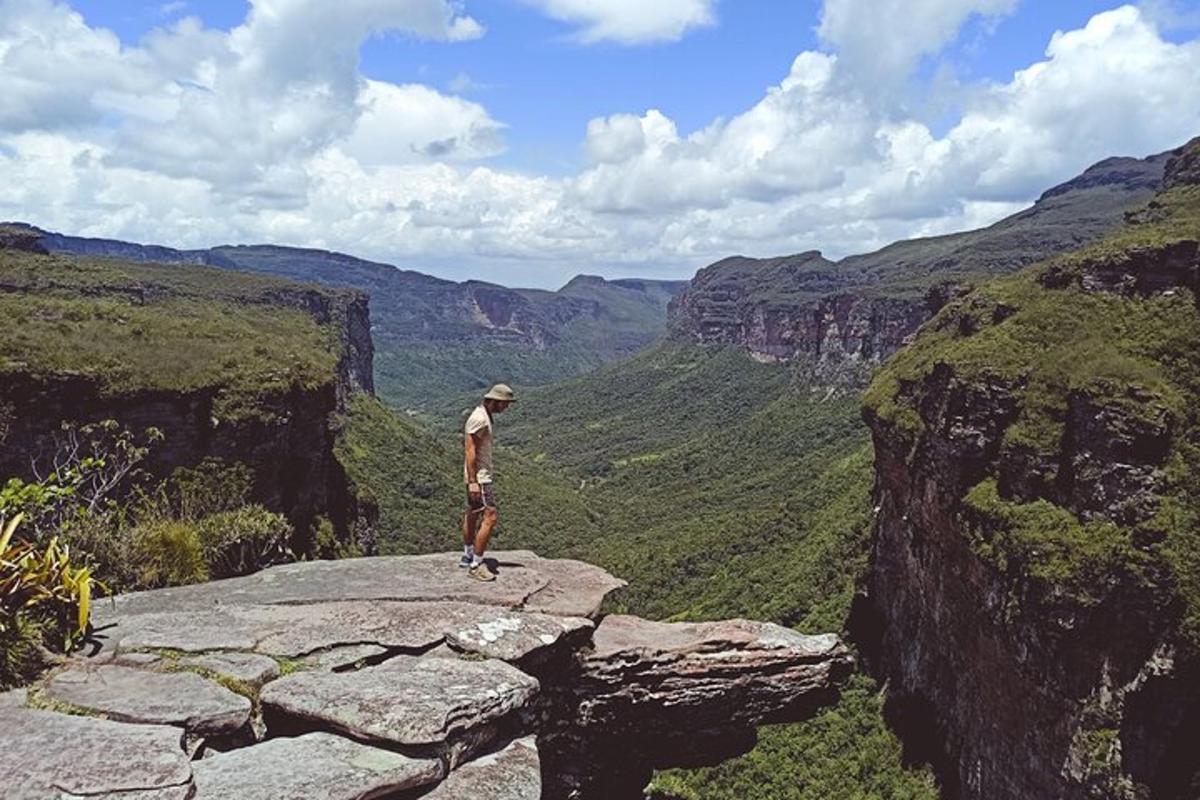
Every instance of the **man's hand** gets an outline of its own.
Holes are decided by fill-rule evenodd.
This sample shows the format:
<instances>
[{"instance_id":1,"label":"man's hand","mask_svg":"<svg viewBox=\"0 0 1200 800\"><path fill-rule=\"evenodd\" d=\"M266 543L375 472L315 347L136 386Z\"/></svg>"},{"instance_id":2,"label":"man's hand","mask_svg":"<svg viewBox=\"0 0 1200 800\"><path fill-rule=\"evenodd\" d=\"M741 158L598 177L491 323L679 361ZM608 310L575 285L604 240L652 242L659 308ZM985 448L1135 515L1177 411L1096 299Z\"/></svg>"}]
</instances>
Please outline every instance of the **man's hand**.
<instances>
[{"instance_id":1,"label":"man's hand","mask_svg":"<svg viewBox=\"0 0 1200 800\"><path fill-rule=\"evenodd\" d=\"M479 483L468 483L468 492L471 500L476 502L480 500L481 494L481 488Z\"/></svg>"}]
</instances>

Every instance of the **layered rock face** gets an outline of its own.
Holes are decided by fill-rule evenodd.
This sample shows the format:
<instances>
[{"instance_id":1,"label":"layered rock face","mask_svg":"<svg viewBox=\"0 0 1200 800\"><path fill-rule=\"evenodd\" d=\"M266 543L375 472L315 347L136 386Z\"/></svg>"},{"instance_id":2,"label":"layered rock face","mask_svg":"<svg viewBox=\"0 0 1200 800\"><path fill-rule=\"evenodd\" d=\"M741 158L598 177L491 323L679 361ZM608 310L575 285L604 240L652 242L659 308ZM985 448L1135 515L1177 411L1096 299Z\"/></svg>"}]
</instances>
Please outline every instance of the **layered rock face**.
<instances>
[{"instance_id":1,"label":"layered rock face","mask_svg":"<svg viewBox=\"0 0 1200 800\"><path fill-rule=\"evenodd\" d=\"M693 625L652 623L628 617L598 618L600 603L623 583L581 562L544 560L529 552L495 553L499 581L479 585L457 568L455 554L283 565L245 578L129 595L99 605L92 645L27 691L0 696L0 766L6 798L42 800L61 791L73 796L181 798L496 798L502 800L639 798L653 766L713 762L752 744L758 723L804 718L832 699L851 665L847 652L834 636L807 637L770 624L739 621Z\"/></svg>"},{"instance_id":2,"label":"layered rock face","mask_svg":"<svg viewBox=\"0 0 1200 800\"><path fill-rule=\"evenodd\" d=\"M1074 180L1047 191L1033 207L985 229L960 234L900 242L873 253L832 262L815 251L773 259L727 258L699 271L687 289L671 301L669 327L674 336L697 342L738 345L760 360L808 360L822 385L863 384L873 368L901 348L918 327L969 285L989 276L1014 272L1027 265L1099 238L1120 224L1127 208L1151 195L1159 184L1170 153L1145 159L1115 158L1099 163Z\"/></svg>"},{"instance_id":3,"label":"layered rock face","mask_svg":"<svg viewBox=\"0 0 1200 800\"><path fill-rule=\"evenodd\" d=\"M866 414L875 442L877 519L867 593L853 620L872 669L889 682L893 717L916 754L938 765L948 798L988 800L1119 798L1123 800L1183 800L1200 796L1200 767L1195 750L1200 727L1200 662L1184 621L1194 610L1189 571L1196 543L1189 491L1194 467L1197 303L1200 269L1194 195L1164 195L1133 218L1137 224L1112 242L1033 270L1008 285L975 293L942 312L870 390ZM1164 189L1179 187L1200 146L1169 163ZM1158 215L1165 224L1143 235L1136 225L1152 225Z\"/></svg>"}]
</instances>

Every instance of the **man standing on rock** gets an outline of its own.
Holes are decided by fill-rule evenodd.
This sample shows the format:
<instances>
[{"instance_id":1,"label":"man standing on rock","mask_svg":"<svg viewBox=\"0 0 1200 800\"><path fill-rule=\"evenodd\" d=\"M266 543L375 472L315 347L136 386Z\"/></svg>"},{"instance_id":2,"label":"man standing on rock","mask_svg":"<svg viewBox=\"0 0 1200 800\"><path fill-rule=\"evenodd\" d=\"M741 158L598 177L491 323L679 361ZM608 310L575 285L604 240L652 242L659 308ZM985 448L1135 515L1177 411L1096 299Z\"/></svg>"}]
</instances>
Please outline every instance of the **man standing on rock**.
<instances>
[{"instance_id":1,"label":"man standing on rock","mask_svg":"<svg viewBox=\"0 0 1200 800\"><path fill-rule=\"evenodd\" d=\"M484 396L482 403L473 410L466 420L464 442L464 476L467 486L467 507L463 521L464 552L459 567L468 568L471 577L481 581L494 581L497 577L484 562L483 557L497 520L497 510L493 483L494 477L492 454L494 437L493 432L494 415L504 412L516 399L513 390L505 384L496 384Z\"/></svg>"}]
</instances>

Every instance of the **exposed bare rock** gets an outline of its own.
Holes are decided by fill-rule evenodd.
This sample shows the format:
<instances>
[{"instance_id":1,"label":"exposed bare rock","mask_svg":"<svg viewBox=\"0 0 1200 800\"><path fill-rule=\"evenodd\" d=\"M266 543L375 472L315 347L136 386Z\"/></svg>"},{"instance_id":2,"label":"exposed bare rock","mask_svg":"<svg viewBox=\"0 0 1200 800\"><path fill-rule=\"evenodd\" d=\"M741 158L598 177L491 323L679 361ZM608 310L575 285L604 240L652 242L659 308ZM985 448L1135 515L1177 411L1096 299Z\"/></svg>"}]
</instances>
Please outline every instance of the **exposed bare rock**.
<instances>
[{"instance_id":1,"label":"exposed bare rock","mask_svg":"<svg viewBox=\"0 0 1200 800\"><path fill-rule=\"evenodd\" d=\"M195 764L196 800L279 800L283 798L303 798L307 800L369 800L428 785L441 779L444 771L439 760L415 759L364 745L327 733L315 732L294 738L279 738L200 761Z\"/></svg>"},{"instance_id":2,"label":"exposed bare rock","mask_svg":"<svg viewBox=\"0 0 1200 800\"><path fill-rule=\"evenodd\" d=\"M834 695L850 661L835 637L806 637L777 626L736 620L718 623L662 624L622 616L594 622L605 597L624 583L583 562L545 560L529 552L497 553L499 579L493 585L472 581L456 566L458 554L301 563L211 584L135 594L99 605L98 651L74 657L38 689L48 697L121 720L158 722L181 759L181 727L205 747L196 769L197 799L408 797L448 775L428 798L638 800L654 766L708 764L752 748L759 723L803 718ZM192 790L186 774L180 784L146 784L121 798L172 800ZM261 714L251 719L251 702L202 677L209 672L257 690ZM55 763L32 754L28 769L44 784ZM26 702L25 694L0 695L0 716ZM11 737L0 726L0 755Z\"/></svg>"},{"instance_id":3,"label":"exposed bare rock","mask_svg":"<svg viewBox=\"0 0 1200 800\"><path fill-rule=\"evenodd\" d=\"M516 740L497 752L482 756L453 772L432 792L422 800L465 800L469 798L486 798L490 800L539 800L542 796L541 770L537 747L533 736Z\"/></svg>"},{"instance_id":4,"label":"exposed bare rock","mask_svg":"<svg viewBox=\"0 0 1200 800\"><path fill-rule=\"evenodd\" d=\"M401 652L419 652L448 640L456 649L514 662L537 661L558 647L563 637L571 637L570 649L585 641L593 625L588 619L516 611L493 605L458 602L349 601L299 605L227 605L195 620L186 611L121 615L100 633L109 647L121 652L138 649L161 648L190 652L217 650L253 650L270 656L295 657L352 646L365 645ZM354 663L360 655L343 663Z\"/></svg>"},{"instance_id":5,"label":"exposed bare rock","mask_svg":"<svg viewBox=\"0 0 1200 800\"><path fill-rule=\"evenodd\" d=\"M609 594L626 586L625 582L587 563L573 560L555 560L547 585L530 596L524 604L525 610L561 616L594 618L599 613L602 603ZM532 554L524 552L499 555L503 561L517 560L528 561ZM546 570L545 561L537 558L534 569Z\"/></svg>"},{"instance_id":6,"label":"exposed bare rock","mask_svg":"<svg viewBox=\"0 0 1200 800\"><path fill-rule=\"evenodd\" d=\"M190 797L192 774L188 758L182 747L183 733L177 728L128 724L30 709L0 706L0 787L5 800L40 800L74 796L103 797L110 796L183 800Z\"/></svg>"},{"instance_id":7,"label":"exposed bare rock","mask_svg":"<svg viewBox=\"0 0 1200 800\"><path fill-rule=\"evenodd\" d=\"M598 568L579 562L543 559L528 551L493 552L502 580L484 584L471 582L457 567L458 554L368 558L307 562L276 566L248 576L183 587L134 593L116 598L115 605L101 604L96 609L98 624L133 614L179 612L195 614L197 609L236 605L301 605L353 601L455 601L515 608L527 604L531 610L570 616L586 616L598 608L605 595L625 584Z\"/></svg>"},{"instance_id":8,"label":"exposed bare rock","mask_svg":"<svg viewBox=\"0 0 1200 800\"><path fill-rule=\"evenodd\" d=\"M249 722L252 703L247 699L192 672L153 672L115 665L104 665L93 668L71 667L53 676L46 685L47 697L124 722L149 723L178 726L191 733L203 735L226 735L235 733Z\"/></svg>"},{"instance_id":9,"label":"exposed bare rock","mask_svg":"<svg viewBox=\"0 0 1200 800\"><path fill-rule=\"evenodd\" d=\"M620 718L632 718L636 708L652 709L652 724L675 730L677 721L690 729L711 724L757 723L784 714L795 704L808 702L812 693L824 692L850 671L852 663L848 652L835 635L807 636L771 623L736 620L698 624L653 622L630 616L610 616L596 629L594 651L583 658L582 679L595 693L585 707L589 723L606 724ZM639 720L636 726L645 731L647 721Z\"/></svg>"},{"instance_id":10,"label":"exposed bare rock","mask_svg":"<svg viewBox=\"0 0 1200 800\"><path fill-rule=\"evenodd\" d=\"M447 757L452 766L483 748L499 734L501 722L510 721L513 713L526 706L537 694L539 681L498 660L477 661L399 657L375 667L349 673L308 672L290 675L267 685L260 698L269 730L287 732L333 730L365 742L375 743L415 755Z\"/></svg>"},{"instance_id":11,"label":"exposed bare rock","mask_svg":"<svg viewBox=\"0 0 1200 800\"><path fill-rule=\"evenodd\" d=\"M804 719L836 697L837 688L852 670L852 657L835 635L806 636L774 624L736 620L697 624L652 622L629 616L608 616L596 630L594 650L581 656L579 673L565 692L572 700L557 699L559 708L571 708L570 714L543 737L542 755L555 782L546 796L614 800L637 797L654 768L711 764L748 750L755 743L754 727L764 723Z\"/></svg>"},{"instance_id":12,"label":"exposed bare rock","mask_svg":"<svg viewBox=\"0 0 1200 800\"><path fill-rule=\"evenodd\" d=\"M553 652L564 638L576 643L569 649L573 651L586 641L593 628L591 620L577 617L555 617L543 614L510 613L490 615L447 630L446 641L452 648L526 666L533 666Z\"/></svg>"},{"instance_id":13,"label":"exposed bare rock","mask_svg":"<svg viewBox=\"0 0 1200 800\"><path fill-rule=\"evenodd\" d=\"M198 668L209 671L223 678L236 681L256 689L280 676L279 664L272 658L252 653L218 652L184 659L180 663L185 666Z\"/></svg>"}]
</instances>

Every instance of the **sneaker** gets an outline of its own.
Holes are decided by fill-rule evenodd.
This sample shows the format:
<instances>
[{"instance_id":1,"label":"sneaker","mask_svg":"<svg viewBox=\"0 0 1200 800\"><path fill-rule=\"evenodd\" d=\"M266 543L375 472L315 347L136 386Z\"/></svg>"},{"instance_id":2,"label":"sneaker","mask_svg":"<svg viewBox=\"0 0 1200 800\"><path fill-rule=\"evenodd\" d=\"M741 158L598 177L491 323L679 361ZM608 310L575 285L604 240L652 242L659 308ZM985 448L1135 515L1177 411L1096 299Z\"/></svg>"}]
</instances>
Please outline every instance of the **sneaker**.
<instances>
[{"instance_id":1,"label":"sneaker","mask_svg":"<svg viewBox=\"0 0 1200 800\"><path fill-rule=\"evenodd\" d=\"M481 563L471 568L468 574L474 579L485 582L496 581L496 576L485 563Z\"/></svg>"},{"instance_id":2,"label":"sneaker","mask_svg":"<svg viewBox=\"0 0 1200 800\"><path fill-rule=\"evenodd\" d=\"M461 568L470 568L472 563L472 557L463 553L458 565Z\"/></svg>"}]
</instances>

